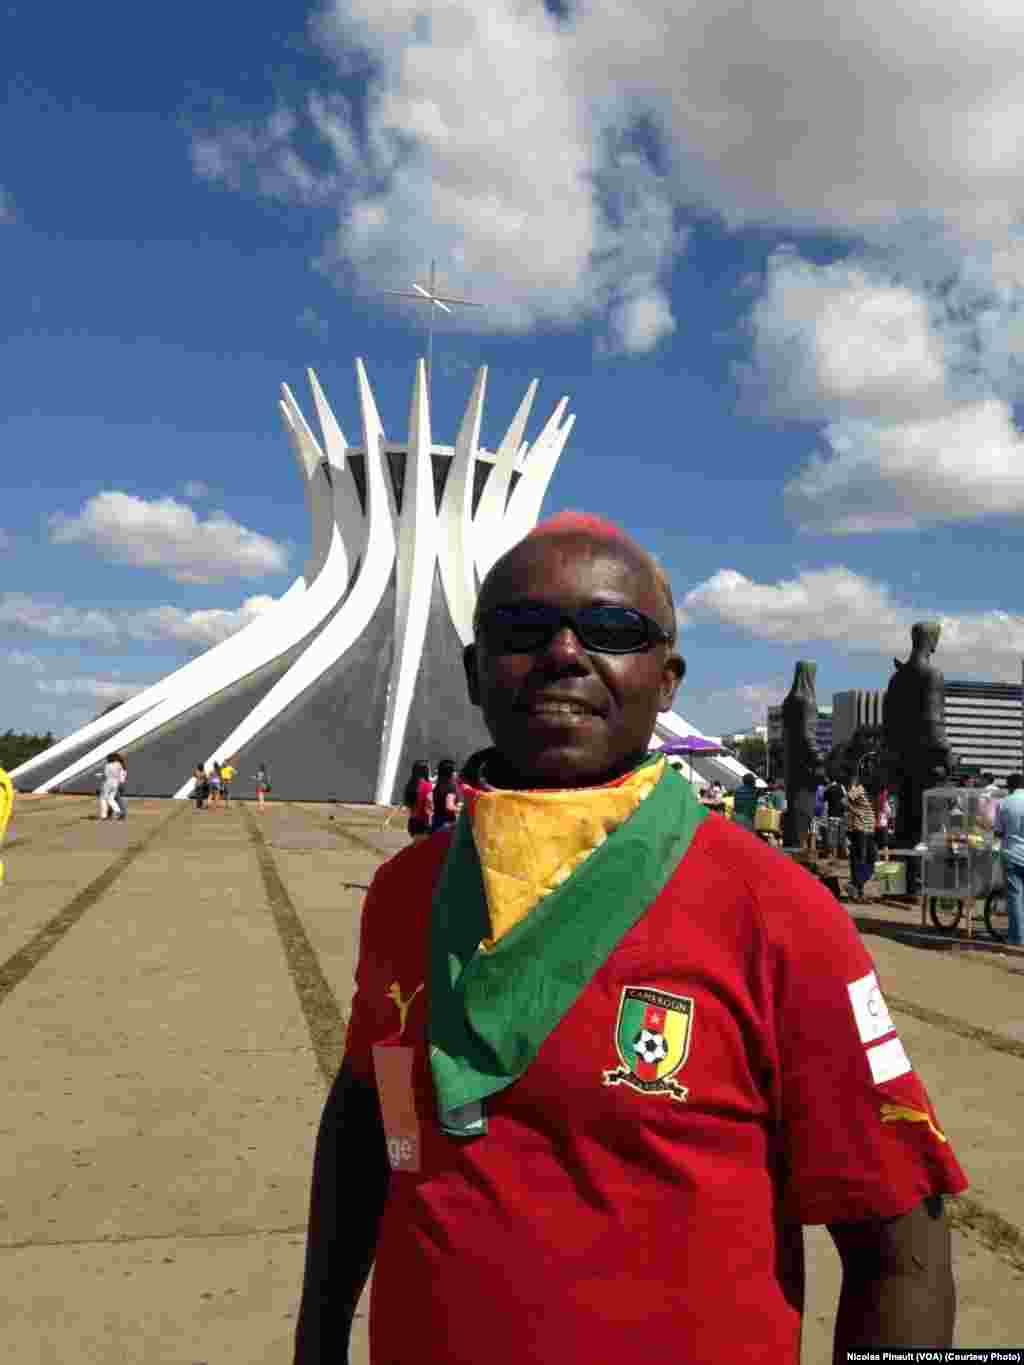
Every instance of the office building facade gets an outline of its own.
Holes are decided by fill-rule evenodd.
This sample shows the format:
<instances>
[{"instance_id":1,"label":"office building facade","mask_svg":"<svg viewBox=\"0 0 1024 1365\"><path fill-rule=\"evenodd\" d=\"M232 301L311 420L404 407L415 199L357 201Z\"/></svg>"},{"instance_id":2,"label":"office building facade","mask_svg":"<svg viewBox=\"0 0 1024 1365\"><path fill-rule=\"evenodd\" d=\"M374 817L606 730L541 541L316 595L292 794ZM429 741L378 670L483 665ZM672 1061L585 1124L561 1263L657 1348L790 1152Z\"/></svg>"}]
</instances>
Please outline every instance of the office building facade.
<instances>
[{"instance_id":1,"label":"office building facade","mask_svg":"<svg viewBox=\"0 0 1024 1365\"><path fill-rule=\"evenodd\" d=\"M947 740L962 767L978 769L1004 779L1011 773L1022 770L1022 684L946 680L944 709Z\"/></svg>"}]
</instances>

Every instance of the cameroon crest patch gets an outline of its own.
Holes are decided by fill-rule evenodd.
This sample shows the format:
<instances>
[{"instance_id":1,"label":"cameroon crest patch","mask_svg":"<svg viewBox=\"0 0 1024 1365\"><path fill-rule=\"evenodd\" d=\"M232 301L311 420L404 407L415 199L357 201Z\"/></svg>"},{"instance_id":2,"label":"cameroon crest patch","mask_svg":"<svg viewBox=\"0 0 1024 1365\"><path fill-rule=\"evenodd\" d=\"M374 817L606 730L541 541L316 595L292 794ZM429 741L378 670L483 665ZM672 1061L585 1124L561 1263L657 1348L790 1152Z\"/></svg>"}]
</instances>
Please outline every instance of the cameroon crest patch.
<instances>
[{"instance_id":1,"label":"cameroon crest patch","mask_svg":"<svg viewBox=\"0 0 1024 1365\"><path fill-rule=\"evenodd\" d=\"M602 1073L605 1086L624 1084L645 1094L662 1093L680 1102L687 1099L688 1089L673 1079L688 1058L695 1000L650 987L626 986L622 991L617 1022L615 1044L622 1066Z\"/></svg>"}]
</instances>

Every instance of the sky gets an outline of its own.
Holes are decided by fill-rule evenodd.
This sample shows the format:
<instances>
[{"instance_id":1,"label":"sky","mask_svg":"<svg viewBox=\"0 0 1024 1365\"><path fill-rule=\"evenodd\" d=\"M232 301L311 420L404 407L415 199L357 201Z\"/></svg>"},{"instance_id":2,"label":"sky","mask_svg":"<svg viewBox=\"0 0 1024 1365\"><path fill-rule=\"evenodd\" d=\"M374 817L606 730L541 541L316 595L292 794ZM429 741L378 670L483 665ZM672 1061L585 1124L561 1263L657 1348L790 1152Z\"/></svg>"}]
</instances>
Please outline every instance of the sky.
<instances>
[{"instance_id":1,"label":"sky","mask_svg":"<svg viewBox=\"0 0 1024 1365\"><path fill-rule=\"evenodd\" d=\"M416 356L426 352L422 311L382 293L425 280L433 258L448 290L485 305L443 318L434 335L434 439L452 442L478 366L489 366L482 444L494 449L532 378L542 381L526 437L531 440L563 394L577 420L550 486L543 513L576 508L612 517L657 555L674 587L687 672L675 709L707 734L758 724L789 688L797 659L815 660L820 705L840 689L884 687L917 619L943 621L937 662L949 678L1020 681L1024 638L1019 560L1024 499L1024 8L1007 0L873 0L808 7L793 0L591 0L583 5L539 0L341 0L308 8L219 5L64 7L57 36L48 7L8 0L4 47L9 76L0 178L4 381L0 402L0 727L65 734L255 618L301 571L309 536L301 485L276 407L283 382L312 417L305 367L314 368L349 439L359 439L353 358L363 356L389 439L404 439Z\"/></svg>"}]
</instances>

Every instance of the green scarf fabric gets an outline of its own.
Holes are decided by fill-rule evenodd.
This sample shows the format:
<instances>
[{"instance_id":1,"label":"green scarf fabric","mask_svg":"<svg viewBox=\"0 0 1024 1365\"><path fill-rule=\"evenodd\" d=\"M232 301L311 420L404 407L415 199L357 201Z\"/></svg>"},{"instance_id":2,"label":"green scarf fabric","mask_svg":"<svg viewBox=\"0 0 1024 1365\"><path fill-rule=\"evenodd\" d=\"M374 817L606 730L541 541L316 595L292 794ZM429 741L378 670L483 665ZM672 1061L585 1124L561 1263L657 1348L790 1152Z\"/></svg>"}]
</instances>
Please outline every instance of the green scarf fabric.
<instances>
[{"instance_id":1,"label":"green scarf fabric","mask_svg":"<svg viewBox=\"0 0 1024 1365\"><path fill-rule=\"evenodd\" d=\"M430 945L430 1059L442 1129L453 1136L472 1137L487 1131L481 1101L515 1083L623 937L657 897L687 851L697 827L708 814L688 783L669 767L652 792L563 885L542 900L487 953L478 950L490 927L479 860L466 811L460 815L433 900Z\"/></svg>"}]
</instances>

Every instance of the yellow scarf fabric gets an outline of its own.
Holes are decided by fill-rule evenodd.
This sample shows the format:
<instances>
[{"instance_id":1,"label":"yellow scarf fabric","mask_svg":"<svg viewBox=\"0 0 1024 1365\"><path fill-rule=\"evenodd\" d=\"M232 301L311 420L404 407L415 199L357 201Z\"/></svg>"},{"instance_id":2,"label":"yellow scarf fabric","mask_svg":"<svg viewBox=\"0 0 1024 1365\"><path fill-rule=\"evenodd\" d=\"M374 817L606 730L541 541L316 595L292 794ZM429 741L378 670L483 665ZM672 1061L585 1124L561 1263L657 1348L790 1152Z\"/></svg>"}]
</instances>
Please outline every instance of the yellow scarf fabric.
<instances>
[{"instance_id":1,"label":"yellow scarf fabric","mask_svg":"<svg viewBox=\"0 0 1024 1365\"><path fill-rule=\"evenodd\" d=\"M615 784L605 787L548 791L466 790L466 805L483 878L491 932L479 945L488 952L512 927L522 921L541 900L568 879L582 862L630 817L660 781L665 771L665 759L641 768Z\"/></svg>"}]
</instances>

